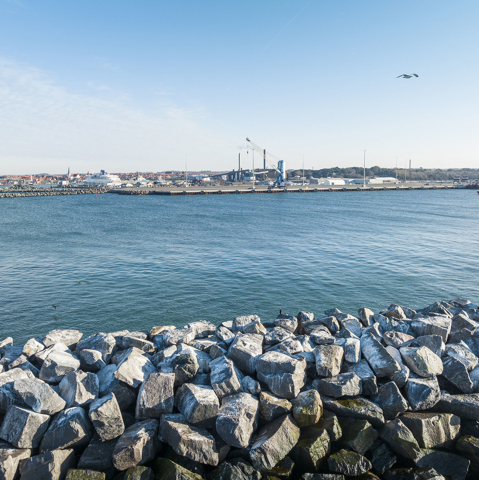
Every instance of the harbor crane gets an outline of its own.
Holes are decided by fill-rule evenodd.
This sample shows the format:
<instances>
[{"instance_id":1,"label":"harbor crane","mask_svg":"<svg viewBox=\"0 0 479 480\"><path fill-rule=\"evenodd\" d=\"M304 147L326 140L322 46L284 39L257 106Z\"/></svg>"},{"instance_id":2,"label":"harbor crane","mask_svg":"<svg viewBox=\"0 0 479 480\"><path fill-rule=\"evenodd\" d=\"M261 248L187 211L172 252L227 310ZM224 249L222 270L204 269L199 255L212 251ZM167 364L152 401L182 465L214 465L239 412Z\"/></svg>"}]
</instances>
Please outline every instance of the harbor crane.
<instances>
[{"instance_id":1,"label":"harbor crane","mask_svg":"<svg viewBox=\"0 0 479 480\"><path fill-rule=\"evenodd\" d=\"M267 155L265 150L260 147L252 141L247 137L246 140L251 144L254 149L262 155L264 159L278 174L278 176L274 184L275 187L285 187L285 164L284 160L279 160L276 167L274 162L268 158L272 155ZM254 176L254 171L253 174Z\"/></svg>"}]
</instances>

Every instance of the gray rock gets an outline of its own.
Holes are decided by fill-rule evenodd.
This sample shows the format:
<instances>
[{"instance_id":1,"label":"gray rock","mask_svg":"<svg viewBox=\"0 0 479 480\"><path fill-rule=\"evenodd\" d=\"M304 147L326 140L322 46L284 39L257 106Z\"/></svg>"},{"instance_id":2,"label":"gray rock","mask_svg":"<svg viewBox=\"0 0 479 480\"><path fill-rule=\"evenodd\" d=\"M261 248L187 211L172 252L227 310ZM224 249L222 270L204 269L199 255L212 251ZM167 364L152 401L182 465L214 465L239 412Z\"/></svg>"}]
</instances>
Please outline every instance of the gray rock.
<instances>
[{"instance_id":1,"label":"gray rock","mask_svg":"<svg viewBox=\"0 0 479 480\"><path fill-rule=\"evenodd\" d=\"M259 403L256 397L246 393L239 393L224 398L216 420L216 431L227 444L239 448L244 448L248 446L254 431L256 430L258 422Z\"/></svg>"},{"instance_id":2,"label":"gray rock","mask_svg":"<svg viewBox=\"0 0 479 480\"><path fill-rule=\"evenodd\" d=\"M21 397L24 404L31 408L35 412L48 415L52 415L61 411L66 407L66 402L48 385L37 379L27 378L23 378L13 382L13 390L16 396Z\"/></svg>"},{"instance_id":3,"label":"gray rock","mask_svg":"<svg viewBox=\"0 0 479 480\"><path fill-rule=\"evenodd\" d=\"M412 433L417 440L420 448L444 448L448 449L452 447L454 442L459 438L461 422L459 417L453 414L427 413L420 412L416 413L407 413L402 416L401 420Z\"/></svg>"},{"instance_id":4,"label":"gray rock","mask_svg":"<svg viewBox=\"0 0 479 480\"><path fill-rule=\"evenodd\" d=\"M143 351L144 352L153 353L155 350L155 346L151 341L133 336L134 335L124 335L117 338L116 345L125 350L133 347Z\"/></svg>"},{"instance_id":5,"label":"gray rock","mask_svg":"<svg viewBox=\"0 0 479 480\"><path fill-rule=\"evenodd\" d=\"M28 358L41 351L45 349L45 347L43 343L36 338L32 338L27 341L23 347L22 352L27 358Z\"/></svg>"},{"instance_id":6,"label":"gray rock","mask_svg":"<svg viewBox=\"0 0 479 480\"><path fill-rule=\"evenodd\" d=\"M256 367L258 380L267 384L272 393L280 397L290 399L296 397L305 383L306 377L306 361L303 359L300 360L294 357L281 352L268 352L258 358Z\"/></svg>"},{"instance_id":7,"label":"gray rock","mask_svg":"<svg viewBox=\"0 0 479 480\"><path fill-rule=\"evenodd\" d=\"M51 384L57 384L70 372L80 369L80 363L78 359L69 353L56 350L52 350L45 359L42 365L39 376L41 380Z\"/></svg>"},{"instance_id":8,"label":"gray rock","mask_svg":"<svg viewBox=\"0 0 479 480\"><path fill-rule=\"evenodd\" d=\"M55 344L40 351L35 354L31 357L29 357L31 362L40 369L45 359L52 351L56 351L65 352L71 355L73 355L70 349L66 345L60 344Z\"/></svg>"},{"instance_id":9,"label":"gray rock","mask_svg":"<svg viewBox=\"0 0 479 480\"><path fill-rule=\"evenodd\" d=\"M26 372L18 368L6 372L0 373L0 413L5 413L10 405L14 405L26 407L27 406L20 395L14 390L14 382L19 379L30 378L35 378L31 372Z\"/></svg>"},{"instance_id":10,"label":"gray rock","mask_svg":"<svg viewBox=\"0 0 479 480\"><path fill-rule=\"evenodd\" d=\"M267 333L264 337L264 345L275 345L283 341L288 338L294 338L294 334L287 330L283 328L279 327L275 327L272 329L268 329Z\"/></svg>"},{"instance_id":11,"label":"gray rock","mask_svg":"<svg viewBox=\"0 0 479 480\"><path fill-rule=\"evenodd\" d=\"M320 395L316 390L309 390L304 392L299 393L298 396L291 401L293 407L292 409L292 413L296 423L300 428L316 424L319 420L323 412L323 407Z\"/></svg>"},{"instance_id":12,"label":"gray rock","mask_svg":"<svg viewBox=\"0 0 479 480\"><path fill-rule=\"evenodd\" d=\"M406 396L412 411L428 410L429 409L436 405L440 398L441 394L438 382L436 378L427 379L415 376L410 376L406 385L405 390Z\"/></svg>"},{"instance_id":13,"label":"gray rock","mask_svg":"<svg viewBox=\"0 0 479 480\"><path fill-rule=\"evenodd\" d=\"M417 348L411 347L404 347L400 349L400 353L405 364L414 372L421 377L430 378L443 373L443 365L440 357L434 354L427 346Z\"/></svg>"},{"instance_id":14,"label":"gray rock","mask_svg":"<svg viewBox=\"0 0 479 480\"><path fill-rule=\"evenodd\" d=\"M344 351L344 360L350 363L358 363L360 359L361 355L360 344L360 339L348 338L346 339L342 339L336 342L336 344L341 346Z\"/></svg>"},{"instance_id":15,"label":"gray rock","mask_svg":"<svg viewBox=\"0 0 479 480\"><path fill-rule=\"evenodd\" d=\"M107 441L118 437L123 434L125 427L118 403L114 394L110 393L110 394L96 400L90 404L89 412L89 416L96 432L102 441Z\"/></svg>"},{"instance_id":16,"label":"gray rock","mask_svg":"<svg viewBox=\"0 0 479 480\"><path fill-rule=\"evenodd\" d=\"M188 422L198 427L213 428L220 408L220 404L217 396L212 388L208 386L199 386L192 384L184 384L177 390L175 398L175 403L178 409L184 416Z\"/></svg>"},{"instance_id":17,"label":"gray rock","mask_svg":"<svg viewBox=\"0 0 479 480\"><path fill-rule=\"evenodd\" d=\"M346 329L353 333L356 337L360 338L362 335L362 326L358 319L354 318L356 317L349 316L348 318L341 320L340 321L341 325L343 329Z\"/></svg>"},{"instance_id":18,"label":"gray rock","mask_svg":"<svg viewBox=\"0 0 479 480\"><path fill-rule=\"evenodd\" d=\"M19 469L21 476L21 480L61 480L65 478L69 469L75 467L75 455L73 449L66 449L64 450L56 450L21 460L19 464Z\"/></svg>"},{"instance_id":19,"label":"gray rock","mask_svg":"<svg viewBox=\"0 0 479 480\"><path fill-rule=\"evenodd\" d=\"M213 345L209 351L209 353L210 355L213 360L223 356L226 356L227 352L227 351L218 345Z\"/></svg>"},{"instance_id":20,"label":"gray rock","mask_svg":"<svg viewBox=\"0 0 479 480\"><path fill-rule=\"evenodd\" d=\"M374 312L371 310L367 308L360 308L358 311L358 316L363 325L366 327L370 326L373 323L374 319Z\"/></svg>"},{"instance_id":21,"label":"gray rock","mask_svg":"<svg viewBox=\"0 0 479 480\"><path fill-rule=\"evenodd\" d=\"M323 396L322 399L324 408L340 416L367 420L376 428L381 427L385 422L383 413L380 407L374 403L362 397L356 397L348 399L338 399L338 400Z\"/></svg>"},{"instance_id":22,"label":"gray rock","mask_svg":"<svg viewBox=\"0 0 479 480\"><path fill-rule=\"evenodd\" d=\"M439 400L433 407L434 411L445 413L451 413L456 415L463 419L469 419L479 421L479 394L450 395L446 392L442 392Z\"/></svg>"},{"instance_id":23,"label":"gray rock","mask_svg":"<svg viewBox=\"0 0 479 480\"><path fill-rule=\"evenodd\" d=\"M127 350L127 354L119 364L113 375L117 379L130 386L136 388L142 383L149 374L157 372L156 368L150 360L145 356L144 356L142 351L133 347Z\"/></svg>"},{"instance_id":24,"label":"gray rock","mask_svg":"<svg viewBox=\"0 0 479 480\"><path fill-rule=\"evenodd\" d=\"M386 331L383 336L386 345L391 346L397 349L404 347L408 347L414 342L415 338L414 336L406 334L401 332L393 331Z\"/></svg>"},{"instance_id":25,"label":"gray rock","mask_svg":"<svg viewBox=\"0 0 479 480\"><path fill-rule=\"evenodd\" d=\"M400 371L390 376L390 379L395 382L398 388L403 388L406 384L409 378L410 372L409 368L403 364L401 355L397 349L393 347L389 346L385 348L389 354L394 358L400 367Z\"/></svg>"},{"instance_id":26,"label":"gray rock","mask_svg":"<svg viewBox=\"0 0 479 480\"><path fill-rule=\"evenodd\" d=\"M143 465L154 459L160 448L160 446L157 435L158 431L158 421L154 419L149 419L134 424L125 430L121 437L118 440L114 449L112 457L113 464L116 469L122 471L138 465Z\"/></svg>"},{"instance_id":27,"label":"gray rock","mask_svg":"<svg viewBox=\"0 0 479 480\"><path fill-rule=\"evenodd\" d=\"M231 327L232 332L239 332L243 333L244 329L244 327L252 323L253 322L260 321L260 317L257 315L249 315L245 316L240 316L235 318L232 322L232 329Z\"/></svg>"},{"instance_id":28,"label":"gray rock","mask_svg":"<svg viewBox=\"0 0 479 480\"><path fill-rule=\"evenodd\" d=\"M317 375L324 377L334 377L340 373L344 354L344 350L340 346L334 345L323 345L315 348L314 352L315 354Z\"/></svg>"},{"instance_id":29,"label":"gray rock","mask_svg":"<svg viewBox=\"0 0 479 480\"><path fill-rule=\"evenodd\" d=\"M116 379L114 375L118 367L112 364L107 366L96 374L99 381L99 396L102 397L110 393L114 393L121 410L127 410L136 400L136 396L133 389Z\"/></svg>"},{"instance_id":30,"label":"gray rock","mask_svg":"<svg viewBox=\"0 0 479 480\"><path fill-rule=\"evenodd\" d=\"M315 345L331 345L335 343L335 339L324 326L319 326L312 329L308 332L312 341Z\"/></svg>"},{"instance_id":31,"label":"gray rock","mask_svg":"<svg viewBox=\"0 0 479 480\"><path fill-rule=\"evenodd\" d=\"M206 338L215 334L216 326L212 323L208 321L204 320L199 320L201 321L192 322L187 325L188 328L193 330L195 334L195 339L202 338Z\"/></svg>"},{"instance_id":32,"label":"gray rock","mask_svg":"<svg viewBox=\"0 0 479 480\"><path fill-rule=\"evenodd\" d=\"M276 327L280 327L291 332L291 333L295 333L297 329L298 325L298 320L296 317L288 315L282 314L276 318L274 323Z\"/></svg>"},{"instance_id":33,"label":"gray rock","mask_svg":"<svg viewBox=\"0 0 479 480\"><path fill-rule=\"evenodd\" d=\"M105 472L107 479L113 478L115 470L112 461L112 457L114 449L118 440L116 439L102 442L99 436L95 435L90 442L88 446L82 454L77 467L83 469L88 469L96 471Z\"/></svg>"},{"instance_id":34,"label":"gray rock","mask_svg":"<svg viewBox=\"0 0 479 480\"><path fill-rule=\"evenodd\" d=\"M203 477L166 458L158 458L155 462L154 467L157 474L157 480L203 480ZM225 476L219 476L218 479L211 477L214 480L225 480L229 478L238 478L238 480L243 480L240 475L241 471L235 468L234 475L227 476L230 472L227 471ZM224 463L225 467L226 466L231 464Z\"/></svg>"},{"instance_id":35,"label":"gray rock","mask_svg":"<svg viewBox=\"0 0 479 480\"><path fill-rule=\"evenodd\" d=\"M295 355L299 353L304 353L304 347L302 343L297 339L287 339L282 342L271 348L270 351L282 351L290 355Z\"/></svg>"},{"instance_id":36,"label":"gray rock","mask_svg":"<svg viewBox=\"0 0 479 480\"><path fill-rule=\"evenodd\" d=\"M91 349L84 349L79 352L80 367L83 371L92 372L96 373L106 366L105 362L103 360L101 352Z\"/></svg>"},{"instance_id":37,"label":"gray rock","mask_svg":"<svg viewBox=\"0 0 479 480\"><path fill-rule=\"evenodd\" d=\"M63 449L87 446L93 434L93 429L89 419L84 409L80 407L74 407L63 411L54 418L45 434L41 442L40 449L41 453L58 449Z\"/></svg>"},{"instance_id":38,"label":"gray rock","mask_svg":"<svg viewBox=\"0 0 479 480\"><path fill-rule=\"evenodd\" d=\"M368 395L373 395L377 393L378 389L375 375L374 374L366 360L360 360L357 364L345 363L343 365L343 372L352 372L361 378L363 394Z\"/></svg>"},{"instance_id":39,"label":"gray rock","mask_svg":"<svg viewBox=\"0 0 479 480\"><path fill-rule=\"evenodd\" d=\"M251 448L249 453L252 465L256 470L271 469L290 452L297 443L300 436L300 431L291 415L287 415L280 417L261 428Z\"/></svg>"},{"instance_id":40,"label":"gray rock","mask_svg":"<svg viewBox=\"0 0 479 480\"><path fill-rule=\"evenodd\" d=\"M435 354L441 358L444 353L445 349L445 345L443 339L440 335L426 335L424 336L420 336L416 338L411 346L418 347L426 346Z\"/></svg>"},{"instance_id":41,"label":"gray rock","mask_svg":"<svg viewBox=\"0 0 479 480\"><path fill-rule=\"evenodd\" d=\"M378 433L367 420L364 420L352 418L340 418L339 421L343 434L341 438L341 444L345 447L353 450L363 456L371 447L378 437Z\"/></svg>"},{"instance_id":42,"label":"gray rock","mask_svg":"<svg viewBox=\"0 0 479 480\"><path fill-rule=\"evenodd\" d=\"M323 325L328 328L329 331L333 334L334 334L340 331L341 327L340 323L339 322L336 317L332 316L328 316L315 320L314 322L308 323L308 324L305 328L306 333L310 333L308 331L308 327L310 328L314 326L315 325Z\"/></svg>"},{"instance_id":43,"label":"gray rock","mask_svg":"<svg viewBox=\"0 0 479 480\"><path fill-rule=\"evenodd\" d=\"M261 387L260 383L255 380L251 377L247 376L245 376L242 381L242 387L245 392L250 393L253 395L258 396L261 392Z\"/></svg>"},{"instance_id":44,"label":"gray rock","mask_svg":"<svg viewBox=\"0 0 479 480\"><path fill-rule=\"evenodd\" d=\"M214 438L206 429L189 425L182 414L166 414L162 416L160 425L159 434L160 439L170 445L177 454L203 464L215 466L220 462L220 456Z\"/></svg>"},{"instance_id":45,"label":"gray rock","mask_svg":"<svg viewBox=\"0 0 479 480\"><path fill-rule=\"evenodd\" d=\"M199 365L196 354L190 351L189 352L177 353L171 357L167 365L160 366L162 373L174 373L175 377L175 387L192 381L192 380L199 371Z\"/></svg>"},{"instance_id":46,"label":"gray rock","mask_svg":"<svg viewBox=\"0 0 479 480\"><path fill-rule=\"evenodd\" d=\"M151 373L146 378L139 390L136 406L135 417L140 420L151 418L160 418L163 413L172 413L174 402L174 389L175 377L174 373Z\"/></svg>"},{"instance_id":47,"label":"gray rock","mask_svg":"<svg viewBox=\"0 0 479 480\"><path fill-rule=\"evenodd\" d=\"M362 380L353 372L339 374L331 378L318 378L313 381L313 387L322 395L337 398L345 396L354 396L362 394Z\"/></svg>"},{"instance_id":48,"label":"gray rock","mask_svg":"<svg viewBox=\"0 0 479 480\"><path fill-rule=\"evenodd\" d=\"M260 320L255 320L244 327L243 332L243 333L248 334L263 334L263 335L267 333L267 331L263 324L262 324Z\"/></svg>"},{"instance_id":49,"label":"gray rock","mask_svg":"<svg viewBox=\"0 0 479 480\"><path fill-rule=\"evenodd\" d=\"M235 336L233 332L229 329L221 325L217 327L216 332L216 336L223 342L227 344L231 343L234 340Z\"/></svg>"},{"instance_id":50,"label":"gray rock","mask_svg":"<svg viewBox=\"0 0 479 480\"><path fill-rule=\"evenodd\" d=\"M453 357L446 357L443 363L444 367L442 374L447 380L464 393L472 393L474 389L474 384L471 379L467 370L466 366L459 360Z\"/></svg>"},{"instance_id":51,"label":"gray rock","mask_svg":"<svg viewBox=\"0 0 479 480\"><path fill-rule=\"evenodd\" d=\"M164 341L167 346L180 344L181 343L185 343L187 344L195 339L195 331L190 328L180 328L182 329L168 330L164 335Z\"/></svg>"},{"instance_id":52,"label":"gray rock","mask_svg":"<svg viewBox=\"0 0 479 480\"><path fill-rule=\"evenodd\" d=\"M65 400L67 408L90 405L89 404L99 396L99 380L95 373L85 373L81 371L72 371L65 375L59 385L59 392L61 397Z\"/></svg>"},{"instance_id":53,"label":"gray rock","mask_svg":"<svg viewBox=\"0 0 479 480\"><path fill-rule=\"evenodd\" d=\"M320 429L324 429L327 431L330 438L332 442L338 441L342 436L342 430L338 420L338 417L333 413L329 411L324 410L320 420L313 428Z\"/></svg>"},{"instance_id":54,"label":"gray rock","mask_svg":"<svg viewBox=\"0 0 479 480\"><path fill-rule=\"evenodd\" d=\"M326 462L327 457L330 452L330 439L326 429L310 428L306 428L301 430L301 435L300 439L294 448L292 453L296 463L300 465L302 470L318 472Z\"/></svg>"},{"instance_id":55,"label":"gray rock","mask_svg":"<svg viewBox=\"0 0 479 480\"><path fill-rule=\"evenodd\" d=\"M363 456L355 452L342 449L338 452L331 455L328 459L328 466L330 471L331 471L350 476L358 476L363 474L370 470L372 466L369 460Z\"/></svg>"},{"instance_id":56,"label":"gray rock","mask_svg":"<svg viewBox=\"0 0 479 480\"><path fill-rule=\"evenodd\" d=\"M406 319L407 317L402 307L398 305L394 304L392 304L388 309L387 311L382 312L380 313L388 318Z\"/></svg>"},{"instance_id":57,"label":"gray rock","mask_svg":"<svg viewBox=\"0 0 479 480\"><path fill-rule=\"evenodd\" d=\"M65 480L82 480L86 479L91 480L105 480L106 477L104 473L91 470L73 469L69 469L66 476Z\"/></svg>"},{"instance_id":58,"label":"gray rock","mask_svg":"<svg viewBox=\"0 0 479 480\"><path fill-rule=\"evenodd\" d=\"M396 462L397 458L391 448L384 442L378 440L371 446L372 456L371 460L374 470L379 474L383 474L393 466Z\"/></svg>"},{"instance_id":59,"label":"gray rock","mask_svg":"<svg viewBox=\"0 0 479 480\"><path fill-rule=\"evenodd\" d=\"M414 332L417 336L432 335L440 335L445 343L447 343L448 337L451 330L451 318L443 316L438 317L429 317L415 318L411 323L411 327Z\"/></svg>"},{"instance_id":60,"label":"gray rock","mask_svg":"<svg viewBox=\"0 0 479 480\"><path fill-rule=\"evenodd\" d=\"M31 456L31 449L22 449L12 448L12 446L7 443L0 443L0 480L13 480L18 477L17 475L19 462L20 460L28 458Z\"/></svg>"},{"instance_id":61,"label":"gray rock","mask_svg":"<svg viewBox=\"0 0 479 480\"><path fill-rule=\"evenodd\" d=\"M0 341L0 356L3 356L7 347L13 346L13 338L11 337L6 337L6 338Z\"/></svg>"},{"instance_id":62,"label":"gray rock","mask_svg":"<svg viewBox=\"0 0 479 480\"><path fill-rule=\"evenodd\" d=\"M385 384L380 387L377 395L373 399L374 402L378 404L383 411L385 418L389 420L393 419L402 413L408 410L409 406L408 403L401 393L397 385L392 381Z\"/></svg>"},{"instance_id":63,"label":"gray rock","mask_svg":"<svg viewBox=\"0 0 479 480\"><path fill-rule=\"evenodd\" d=\"M110 334L104 333L97 333L86 338L82 340L78 343L76 351L79 355L82 350L93 350L98 351L101 355L103 361L107 364L110 362L111 357L114 352L116 345L116 341L114 336Z\"/></svg>"},{"instance_id":64,"label":"gray rock","mask_svg":"<svg viewBox=\"0 0 479 480\"><path fill-rule=\"evenodd\" d=\"M50 417L46 415L12 405L10 406L4 419L0 431L0 438L11 444L17 448L24 449L29 449L38 447L45 432L47 430Z\"/></svg>"},{"instance_id":65,"label":"gray rock","mask_svg":"<svg viewBox=\"0 0 479 480\"><path fill-rule=\"evenodd\" d=\"M392 450L403 457L414 460L419 458L421 451L418 443L412 432L408 429L400 419L396 419L386 423L384 427L379 432L380 438L388 444Z\"/></svg>"},{"instance_id":66,"label":"gray rock","mask_svg":"<svg viewBox=\"0 0 479 480\"><path fill-rule=\"evenodd\" d=\"M241 335L238 335L230 345L227 356L233 361L238 368L247 373L251 374L255 372L257 359L263 352L262 348L263 336L256 334L245 334Z\"/></svg>"},{"instance_id":67,"label":"gray rock","mask_svg":"<svg viewBox=\"0 0 479 480\"><path fill-rule=\"evenodd\" d=\"M447 345L445 349L447 356L452 357L464 364L467 370L467 371L471 371L478 365L479 361L477 357L468 349L470 348L457 344Z\"/></svg>"},{"instance_id":68,"label":"gray rock","mask_svg":"<svg viewBox=\"0 0 479 480\"><path fill-rule=\"evenodd\" d=\"M0 364L4 366L7 366L16 360L21 356L23 355L23 348L20 346L6 346L5 348L4 346L4 351L2 359L0 360Z\"/></svg>"},{"instance_id":69,"label":"gray rock","mask_svg":"<svg viewBox=\"0 0 479 480\"><path fill-rule=\"evenodd\" d=\"M268 421L271 421L281 416L289 413L292 409L292 403L285 399L277 397L267 392L261 392L259 396L259 407L261 415Z\"/></svg>"},{"instance_id":70,"label":"gray rock","mask_svg":"<svg viewBox=\"0 0 479 480\"><path fill-rule=\"evenodd\" d=\"M362 354L368 362L377 377L390 377L401 370L399 365L392 355L371 335L364 334L361 338L361 350Z\"/></svg>"},{"instance_id":71,"label":"gray rock","mask_svg":"<svg viewBox=\"0 0 479 480\"><path fill-rule=\"evenodd\" d=\"M211 376L211 385L217 395L220 399L226 396L241 392L242 388L241 381L242 383L243 376L231 360L225 357L220 357L210 362Z\"/></svg>"},{"instance_id":72,"label":"gray rock","mask_svg":"<svg viewBox=\"0 0 479 480\"><path fill-rule=\"evenodd\" d=\"M470 461L458 455L447 452L428 449L422 449L420 457L415 462L418 467L432 467L440 474L446 476L452 480L465 480L470 465Z\"/></svg>"},{"instance_id":73,"label":"gray rock","mask_svg":"<svg viewBox=\"0 0 479 480\"><path fill-rule=\"evenodd\" d=\"M43 340L43 344L47 347L56 344L60 343L66 345L69 349L74 349L79 341L83 335L80 331L76 330L53 330L46 335Z\"/></svg>"},{"instance_id":74,"label":"gray rock","mask_svg":"<svg viewBox=\"0 0 479 480\"><path fill-rule=\"evenodd\" d=\"M10 370L12 369L19 368L25 371L31 371L34 376L38 378L39 374L39 370L32 364L29 362L26 356L22 354L22 355L7 365L8 369Z\"/></svg>"}]
</instances>

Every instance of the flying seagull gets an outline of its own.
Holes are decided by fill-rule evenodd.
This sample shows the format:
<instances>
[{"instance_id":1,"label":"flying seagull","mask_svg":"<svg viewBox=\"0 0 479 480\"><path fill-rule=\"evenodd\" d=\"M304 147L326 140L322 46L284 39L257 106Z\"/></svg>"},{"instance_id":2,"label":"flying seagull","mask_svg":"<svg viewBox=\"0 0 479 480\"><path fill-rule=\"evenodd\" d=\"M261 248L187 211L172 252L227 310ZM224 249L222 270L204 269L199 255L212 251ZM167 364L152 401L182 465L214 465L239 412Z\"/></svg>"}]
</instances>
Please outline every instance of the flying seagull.
<instances>
[{"instance_id":1,"label":"flying seagull","mask_svg":"<svg viewBox=\"0 0 479 480\"><path fill-rule=\"evenodd\" d=\"M56 311L56 309L58 305L52 305L52 306Z\"/></svg>"},{"instance_id":2,"label":"flying seagull","mask_svg":"<svg viewBox=\"0 0 479 480\"><path fill-rule=\"evenodd\" d=\"M398 76L397 78L402 78L400 77L408 79L414 77L412 76L417 77L418 77L418 75L414 73L412 74L403 74Z\"/></svg>"}]
</instances>

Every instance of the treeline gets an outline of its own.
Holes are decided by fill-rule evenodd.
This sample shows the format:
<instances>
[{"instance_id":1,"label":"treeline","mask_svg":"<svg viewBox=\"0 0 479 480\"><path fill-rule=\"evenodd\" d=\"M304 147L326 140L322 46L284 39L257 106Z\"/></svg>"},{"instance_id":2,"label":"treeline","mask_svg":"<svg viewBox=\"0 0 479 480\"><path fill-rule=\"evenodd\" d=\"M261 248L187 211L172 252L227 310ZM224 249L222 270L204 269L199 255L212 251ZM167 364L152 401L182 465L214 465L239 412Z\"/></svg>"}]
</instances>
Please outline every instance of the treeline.
<instances>
[{"instance_id":1,"label":"treeline","mask_svg":"<svg viewBox=\"0 0 479 480\"><path fill-rule=\"evenodd\" d=\"M467 177L471 180L479 178L479 169L466 168L450 169L421 169L407 169L406 174L408 180L452 180L457 177ZM307 178L313 177L316 178L328 177L349 178L363 178L363 167L348 167L346 168L334 167L317 170L305 169L304 173ZM378 166L374 166L370 168L366 168L366 177L396 177L396 170L393 168L382 168ZM288 176L303 176L303 171L298 169L288 173ZM405 169L397 168L397 175L400 180L404 179Z\"/></svg>"}]
</instances>

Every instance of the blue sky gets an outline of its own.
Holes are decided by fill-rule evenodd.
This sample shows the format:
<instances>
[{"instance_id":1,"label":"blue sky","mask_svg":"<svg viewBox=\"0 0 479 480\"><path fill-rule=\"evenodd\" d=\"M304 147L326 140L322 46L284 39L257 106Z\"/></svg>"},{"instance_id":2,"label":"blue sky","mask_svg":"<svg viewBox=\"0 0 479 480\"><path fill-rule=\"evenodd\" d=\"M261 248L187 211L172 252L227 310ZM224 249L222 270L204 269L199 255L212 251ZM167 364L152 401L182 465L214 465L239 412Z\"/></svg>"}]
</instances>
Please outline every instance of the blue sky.
<instances>
[{"instance_id":1,"label":"blue sky","mask_svg":"<svg viewBox=\"0 0 479 480\"><path fill-rule=\"evenodd\" d=\"M237 152L241 152L246 165L246 136L285 161L288 168L301 167L304 156L306 168L361 165L365 148L369 165L399 166L411 159L413 167L479 167L479 97L478 90L479 1L427 0L198 1L48 0L0 0L0 174L49 172L78 171L156 171L187 168L225 170L237 167ZM419 73L418 79L396 79L400 73Z\"/></svg>"}]
</instances>

